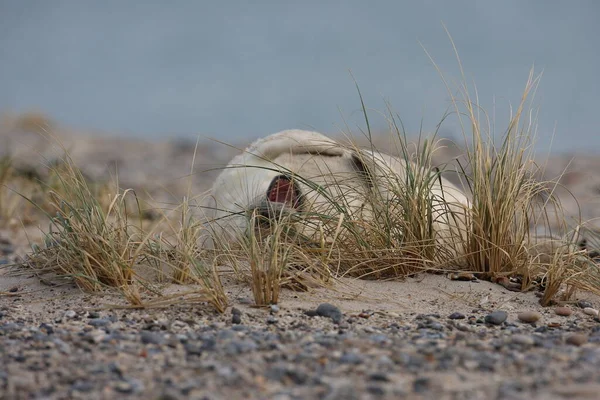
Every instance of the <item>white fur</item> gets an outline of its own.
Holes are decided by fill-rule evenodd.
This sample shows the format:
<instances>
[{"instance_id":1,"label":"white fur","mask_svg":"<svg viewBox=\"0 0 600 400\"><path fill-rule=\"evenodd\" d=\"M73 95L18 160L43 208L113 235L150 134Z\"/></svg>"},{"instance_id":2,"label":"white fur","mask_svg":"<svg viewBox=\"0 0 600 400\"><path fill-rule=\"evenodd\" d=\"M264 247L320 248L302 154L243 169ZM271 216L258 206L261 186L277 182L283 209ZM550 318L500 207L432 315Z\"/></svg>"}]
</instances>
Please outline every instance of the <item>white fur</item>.
<instances>
[{"instance_id":1,"label":"white fur","mask_svg":"<svg viewBox=\"0 0 600 400\"><path fill-rule=\"evenodd\" d=\"M298 130L286 130L258 140L248 147L244 152L233 159L217 178L204 203L209 229L224 240L234 240L245 234L248 228L248 219L245 213L264 201L271 181L283 172L317 183L324 188L330 198L343 198L348 209L354 210L356 218L372 218L372 211L365 207L365 198L372 189L387 197L391 192L386 184L391 179L380 179L393 173L398 176L397 182L404 182L407 167L405 161L385 154L363 151L359 154L342 146L333 140L317 132ZM433 202L434 206L432 212L436 227L442 234L446 224L452 225L456 221L449 221L448 210L459 211L469 204L468 200L461 190L441 177L432 187ZM310 209L322 212L324 205L329 203L323 196L300 182L301 190L306 196ZM357 169L353 156L360 158L375 178L375 182L368 181ZM372 182L375 188L369 186Z\"/></svg>"}]
</instances>

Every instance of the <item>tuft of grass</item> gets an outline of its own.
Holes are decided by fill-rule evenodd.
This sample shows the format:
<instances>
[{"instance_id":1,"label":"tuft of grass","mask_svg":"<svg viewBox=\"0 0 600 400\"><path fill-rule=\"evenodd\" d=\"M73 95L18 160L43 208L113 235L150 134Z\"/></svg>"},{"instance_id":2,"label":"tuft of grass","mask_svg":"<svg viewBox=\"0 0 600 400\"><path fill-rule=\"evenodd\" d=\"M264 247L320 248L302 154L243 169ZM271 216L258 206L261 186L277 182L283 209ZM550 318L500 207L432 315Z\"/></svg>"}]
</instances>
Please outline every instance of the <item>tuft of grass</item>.
<instances>
[{"instance_id":1,"label":"tuft of grass","mask_svg":"<svg viewBox=\"0 0 600 400\"><path fill-rule=\"evenodd\" d=\"M33 252L26 261L29 267L41 273L51 273L64 277L69 277L82 289L90 291L98 291L106 287L115 287L122 291L127 300L135 305L142 305L138 284L134 278L135 274L134 268L140 255L139 231L129 223L126 206L126 196L136 196L132 190L119 191L111 197L105 207L95 196L87 181L68 155L65 155L61 170L54 170L57 181L58 191L50 189L47 193L48 198L45 206L51 209L52 213L44 211L50 220L50 227L45 239L45 247L33 246Z\"/></svg>"},{"instance_id":2,"label":"tuft of grass","mask_svg":"<svg viewBox=\"0 0 600 400\"><path fill-rule=\"evenodd\" d=\"M201 299L213 305L218 312L225 312L228 302L221 280L222 273L215 259L211 260L206 251L198 246L199 239L205 227L196 219L191 211L190 202L187 197L183 199L182 204L172 211L179 216L177 225L172 222L168 215L163 215L163 222L172 234L168 235L163 232L158 233L150 232L143 255L146 266L150 266L157 280L164 281L165 269L170 272L170 277L173 282L179 284L194 284L200 288L192 292L194 301Z\"/></svg>"},{"instance_id":3,"label":"tuft of grass","mask_svg":"<svg viewBox=\"0 0 600 400\"><path fill-rule=\"evenodd\" d=\"M282 277L288 266L290 259L291 243L285 239L285 223L282 218L274 221L264 221L264 217L260 216L256 210L250 215L250 230L248 240L248 251L251 279L251 286L256 306L261 306L278 303ZM262 232L268 232L259 226L268 222L271 226L266 237L262 237Z\"/></svg>"}]
</instances>

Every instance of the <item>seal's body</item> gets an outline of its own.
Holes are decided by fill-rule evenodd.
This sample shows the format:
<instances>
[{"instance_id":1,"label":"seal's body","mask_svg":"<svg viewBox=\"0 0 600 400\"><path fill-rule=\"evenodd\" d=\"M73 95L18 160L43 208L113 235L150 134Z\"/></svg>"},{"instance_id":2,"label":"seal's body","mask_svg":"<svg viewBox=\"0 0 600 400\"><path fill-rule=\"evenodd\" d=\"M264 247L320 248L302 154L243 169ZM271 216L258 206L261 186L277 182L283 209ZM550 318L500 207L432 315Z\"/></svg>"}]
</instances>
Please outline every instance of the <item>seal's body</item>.
<instances>
[{"instance_id":1,"label":"seal's body","mask_svg":"<svg viewBox=\"0 0 600 400\"><path fill-rule=\"evenodd\" d=\"M233 159L217 178L203 204L212 243L235 241L247 234L250 222L249 216L253 210L268 218L273 218L285 211L295 211L302 215L328 215L334 217L340 210L335 204L344 208L346 214L363 221L372 221L379 211L373 205L373 198L393 203L399 186L406 184L407 168L417 171L419 167L402 159L374 151L349 148L317 132L298 130L286 130L258 140ZM464 216L470 202L461 190L442 177L431 171L419 175L426 178L433 177L427 187L430 191L433 226L440 238L447 237L454 228L462 229L465 220Z\"/></svg>"}]
</instances>

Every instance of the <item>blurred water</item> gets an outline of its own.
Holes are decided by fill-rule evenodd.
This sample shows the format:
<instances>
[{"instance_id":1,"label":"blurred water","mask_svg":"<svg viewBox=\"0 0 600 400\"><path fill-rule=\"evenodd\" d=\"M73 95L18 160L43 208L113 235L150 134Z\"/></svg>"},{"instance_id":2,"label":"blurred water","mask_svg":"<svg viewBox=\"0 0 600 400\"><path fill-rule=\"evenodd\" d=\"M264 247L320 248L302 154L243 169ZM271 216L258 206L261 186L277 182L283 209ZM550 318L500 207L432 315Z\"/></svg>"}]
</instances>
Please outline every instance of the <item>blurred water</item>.
<instances>
[{"instance_id":1,"label":"blurred water","mask_svg":"<svg viewBox=\"0 0 600 400\"><path fill-rule=\"evenodd\" d=\"M537 70L545 72L534 102L540 106L538 149L547 150L555 129L554 151L600 149L600 134L596 118L599 102L600 84L596 75L600 68L599 36L600 3L590 0L573 2L540 0L471 1L254 1L209 2L205 1L62 1L0 1L0 111L21 112L37 108L69 126L98 131L151 137L200 134L227 140L261 136L286 128L314 128L327 133L337 133L347 122L353 130L357 124L363 125L360 103L349 69L358 81L368 107L384 111L388 100L410 133L434 130L449 104L449 93L419 42L427 49L445 73L454 78L460 77L452 48L440 22L446 23L458 47L469 82L476 81L481 103L497 121L497 131L504 130L509 101L517 103L531 67L535 64ZM450 120L440 132L446 136L459 136L458 125ZM372 113L375 128L385 127L385 120Z\"/></svg>"}]
</instances>

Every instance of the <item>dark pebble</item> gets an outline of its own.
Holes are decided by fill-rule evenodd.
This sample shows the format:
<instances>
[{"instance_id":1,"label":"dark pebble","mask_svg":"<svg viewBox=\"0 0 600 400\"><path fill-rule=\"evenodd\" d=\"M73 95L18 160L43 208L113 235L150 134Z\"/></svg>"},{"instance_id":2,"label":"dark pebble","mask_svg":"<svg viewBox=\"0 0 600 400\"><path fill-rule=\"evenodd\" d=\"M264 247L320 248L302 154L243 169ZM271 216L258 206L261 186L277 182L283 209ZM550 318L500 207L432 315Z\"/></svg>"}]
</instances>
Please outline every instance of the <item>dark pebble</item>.
<instances>
[{"instance_id":1,"label":"dark pebble","mask_svg":"<svg viewBox=\"0 0 600 400\"><path fill-rule=\"evenodd\" d=\"M374 385L368 385L366 388L367 392L375 396L384 396L385 394L385 389L380 386Z\"/></svg>"},{"instance_id":2,"label":"dark pebble","mask_svg":"<svg viewBox=\"0 0 600 400\"><path fill-rule=\"evenodd\" d=\"M184 348L185 350L188 355L195 355L199 356L202 355L203 351L203 346L198 343L194 342L184 343Z\"/></svg>"},{"instance_id":3,"label":"dark pebble","mask_svg":"<svg viewBox=\"0 0 600 400\"><path fill-rule=\"evenodd\" d=\"M88 321L87 323L92 326L97 327L103 327L109 325L112 321L108 320L110 319L103 318L99 318L97 319L93 319Z\"/></svg>"},{"instance_id":4,"label":"dark pebble","mask_svg":"<svg viewBox=\"0 0 600 400\"><path fill-rule=\"evenodd\" d=\"M89 392L93 390L94 386L92 382L88 381L76 381L75 383L71 385L71 390L81 392Z\"/></svg>"},{"instance_id":5,"label":"dark pebble","mask_svg":"<svg viewBox=\"0 0 600 400\"><path fill-rule=\"evenodd\" d=\"M291 380L295 384L302 385L308 382L309 376L305 373L299 370L293 366L283 366L275 365L267 370L265 376L269 379L284 382Z\"/></svg>"},{"instance_id":6,"label":"dark pebble","mask_svg":"<svg viewBox=\"0 0 600 400\"><path fill-rule=\"evenodd\" d=\"M382 372L376 372L369 375L368 379L372 381L385 382L391 381L390 380L388 376L388 375Z\"/></svg>"},{"instance_id":7,"label":"dark pebble","mask_svg":"<svg viewBox=\"0 0 600 400\"><path fill-rule=\"evenodd\" d=\"M237 309L239 308L233 307L231 310L231 314L234 315L236 315L241 316L242 314L241 310Z\"/></svg>"},{"instance_id":8,"label":"dark pebble","mask_svg":"<svg viewBox=\"0 0 600 400\"><path fill-rule=\"evenodd\" d=\"M330 318L336 324L342 321L342 313L339 308L331 304L327 303L321 303L315 311L316 315Z\"/></svg>"},{"instance_id":9,"label":"dark pebble","mask_svg":"<svg viewBox=\"0 0 600 400\"><path fill-rule=\"evenodd\" d=\"M236 355L240 354L247 353L254 351L258 348L257 344L251 340L243 339L245 340L235 340L231 341L224 346L224 350L226 354L231 355Z\"/></svg>"},{"instance_id":10,"label":"dark pebble","mask_svg":"<svg viewBox=\"0 0 600 400\"><path fill-rule=\"evenodd\" d=\"M581 309L588 308L593 308L593 306L591 302L584 300L579 300L577 303L578 307L583 308Z\"/></svg>"},{"instance_id":11,"label":"dark pebble","mask_svg":"<svg viewBox=\"0 0 600 400\"><path fill-rule=\"evenodd\" d=\"M359 354L355 353L345 353L340 357L339 362L345 364L353 364L358 365L356 364L361 364L363 361L362 357Z\"/></svg>"},{"instance_id":12,"label":"dark pebble","mask_svg":"<svg viewBox=\"0 0 600 400\"><path fill-rule=\"evenodd\" d=\"M419 393L421 393L429 389L430 385L430 379L425 377L419 377L414 380L413 384L413 388L414 392Z\"/></svg>"},{"instance_id":13,"label":"dark pebble","mask_svg":"<svg viewBox=\"0 0 600 400\"><path fill-rule=\"evenodd\" d=\"M164 343L164 336L159 333L145 330L140 333L142 343L147 344L155 344L159 345L163 343Z\"/></svg>"},{"instance_id":14,"label":"dark pebble","mask_svg":"<svg viewBox=\"0 0 600 400\"><path fill-rule=\"evenodd\" d=\"M448 318L453 320L458 319L465 319L465 315L461 313L457 312L454 312L448 316Z\"/></svg>"},{"instance_id":15,"label":"dark pebble","mask_svg":"<svg viewBox=\"0 0 600 400\"><path fill-rule=\"evenodd\" d=\"M53 326L46 323L42 323L39 325L39 329L49 335L50 335L54 333L54 329Z\"/></svg>"},{"instance_id":16,"label":"dark pebble","mask_svg":"<svg viewBox=\"0 0 600 400\"><path fill-rule=\"evenodd\" d=\"M444 327L443 325L438 322L434 322L431 322L426 325L427 328L439 331L443 331Z\"/></svg>"},{"instance_id":17,"label":"dark pebble","mask_svg":"<svg viewBox=\"0 0 600 400\"><path fill-rule=\"evenodd\" d=\"M14 247L10 244L0 244L0 253L3 255L9 255L13 253L14 253Z\"/></svg>"},{"instance_id":18,"label":"dark pebble","mask_svg":"<svg viewBox=\"0 0 600 400\"><path fill-rule=\"evenodd\" d=\"M489 324L498 325L502 324L507 319L508 315L505 311L495 311L485 316L485 317L484 321Z\"/></svg>"},{"instance_id":19,"label":"dark pebble","mask_svg":"<svg viewBox=\"0 0 600 400\"><path fill-rule=\"evenodd\" d=\"M238 325L241 324L241 315L239 314L233 314L232 317L232 324Z\"/></svg>"}]
</instances>

